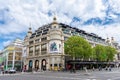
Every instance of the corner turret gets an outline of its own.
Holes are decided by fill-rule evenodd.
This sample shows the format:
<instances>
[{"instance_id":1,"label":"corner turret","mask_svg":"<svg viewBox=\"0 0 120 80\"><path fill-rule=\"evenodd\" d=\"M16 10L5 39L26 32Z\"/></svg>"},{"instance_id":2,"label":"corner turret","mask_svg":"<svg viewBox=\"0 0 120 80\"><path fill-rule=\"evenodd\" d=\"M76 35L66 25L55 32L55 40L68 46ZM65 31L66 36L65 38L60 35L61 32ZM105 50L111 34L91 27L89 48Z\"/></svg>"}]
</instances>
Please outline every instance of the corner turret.
<instances>
[{"instance_id":1,"label":"corner turret","mask_svg":"<svg viewBox=\"0 0 120 80\"><path fill-rule=\"evenodd\" d=\"M32 34L32 28L30 27L27 34L27 37L30 37Z\"/></svg>"}]
</instances>

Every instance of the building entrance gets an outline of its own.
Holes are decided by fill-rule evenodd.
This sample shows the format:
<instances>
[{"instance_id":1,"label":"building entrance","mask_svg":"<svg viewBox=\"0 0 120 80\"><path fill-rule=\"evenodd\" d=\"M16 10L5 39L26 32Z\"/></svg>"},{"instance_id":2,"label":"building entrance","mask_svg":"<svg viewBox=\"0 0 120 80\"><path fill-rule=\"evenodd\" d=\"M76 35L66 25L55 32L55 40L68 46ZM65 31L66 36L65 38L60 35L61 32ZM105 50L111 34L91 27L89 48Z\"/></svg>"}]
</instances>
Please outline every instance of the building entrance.
<instances>
[{"instance_id":1,"label":"building entrance","mask_svg":"<svg viewBox=\"0 0 120 80\"><path fill-rule=\"evenodd\" d=\"M32 70L33 61L31 59L29 62L29 70L33 71Z\"/></svg>"},{"instance_id":2,"label":"building entrance","mask_svg":"<svg viewBox=\"0 0 120 80\"><path fill-rule=\"evenodd\" d=\"M41 63L41 69L45 71L46 69L46 60L44 58Z\"/></svg>"},{"instance_id":3,"label":"building entrance","mask_svg":"<svg viewBox=\"0 0 120 80\"><path fill-rule=\"evenodd\" d=\"M39 60L36 60L35 63L35 70L38 70L39 68Z\"/></svg>"}]
</instances>

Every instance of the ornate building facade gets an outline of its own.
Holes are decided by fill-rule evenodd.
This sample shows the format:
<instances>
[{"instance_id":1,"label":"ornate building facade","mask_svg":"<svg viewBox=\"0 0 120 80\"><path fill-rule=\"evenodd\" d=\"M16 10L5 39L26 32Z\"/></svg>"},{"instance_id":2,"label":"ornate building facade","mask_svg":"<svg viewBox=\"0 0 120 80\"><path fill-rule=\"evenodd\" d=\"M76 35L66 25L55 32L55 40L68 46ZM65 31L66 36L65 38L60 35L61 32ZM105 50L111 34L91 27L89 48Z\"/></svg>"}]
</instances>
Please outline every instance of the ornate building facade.
<instances>
[{"instance_id":1,"label":"ornate building facade","mask_svg":"<svg viewBox=\"0 0 120 80\"><path fill-rule=\"evenodd\" d=\"M88 33L83 30L77 29L79 28L72 27L68 25L62 23L58 23L56 17L54 17L53 20L53 22L51 23L38 28L35 32L32 32L31 28L29 28L29 30L24 40L25 50L24 52L26 56L25 57L25 61L24 65L25 65L27 69L34 69L47 70L52 69L57 70L61 68L61 67L65 67L65 59L64 46L64 42L67 38L71 36L76 35L80 36L86 39L93 47L97 45L98 44L105 45L105 46L109 44L106 40L93 33Z\"/></svg>"}]
</instances>

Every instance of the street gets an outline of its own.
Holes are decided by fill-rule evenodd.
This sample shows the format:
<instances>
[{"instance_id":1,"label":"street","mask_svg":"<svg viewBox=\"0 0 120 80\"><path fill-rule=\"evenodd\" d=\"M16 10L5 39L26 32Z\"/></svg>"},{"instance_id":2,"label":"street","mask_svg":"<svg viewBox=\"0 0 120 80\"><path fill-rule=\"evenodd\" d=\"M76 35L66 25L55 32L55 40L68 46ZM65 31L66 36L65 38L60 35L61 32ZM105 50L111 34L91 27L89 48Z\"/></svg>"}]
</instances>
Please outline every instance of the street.
<instances>
[{"instance_id":1,"label":"street","mask_svg":"<svg viewBox=\"0 0 120 80\"><path fill-rule=\"evenodd\" d=\"M87 74L85 71L77 71L76 73L64 72L54 72L50 71L42 72L28 73L24 73L8 74L1 74L0 76L0 80L120 80L120 70L116 69L115 69L111 71L104 71L106 70L98 71L99 70L93 71L91 70L90 72L89 70Z\"/></svg>"}]
</instances>

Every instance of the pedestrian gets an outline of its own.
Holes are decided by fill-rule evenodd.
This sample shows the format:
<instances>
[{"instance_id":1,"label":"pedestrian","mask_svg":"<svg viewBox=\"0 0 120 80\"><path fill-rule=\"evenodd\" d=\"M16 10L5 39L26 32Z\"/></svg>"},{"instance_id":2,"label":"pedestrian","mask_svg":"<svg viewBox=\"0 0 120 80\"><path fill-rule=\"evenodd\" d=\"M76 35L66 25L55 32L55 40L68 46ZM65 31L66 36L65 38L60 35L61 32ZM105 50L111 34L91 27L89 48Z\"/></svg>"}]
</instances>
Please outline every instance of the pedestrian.
<instances>
[{"instance_id":1,"label":"pedestrian","mask_svg":"<svg viewBox=\"0 0 120 80\"><path fill-rule=\"evenodd\" d=\"M93 67L93 72L95 69L93 65Z\"/></svg>"},{"instance_id":2,"label":"pedestrian","mask_svg":"<svg viewBox=\"0 0 120 80\"><path fill-rule=\"evenodd\" d=\"M101 65L99 68L99 71L103 70L102 69Z\"/></svg>"},{"instance_id":3,"label":"pedestrian","mask_svg":"<svg viewBox=\"0 0 120 80\"><path fill-rule=\"evenodd\" d=\"M111 66L109 66L109 71L111 71Z\"/></svg>"},{"instance_id":4,"label":"pedestrian","mask_svg":"<svg viewBox=\"0 0 120 80\"><path fill-rule=\"evenodd\" d=\"M107 65L105 69L107 72L108 68Z\"/></svg>"},{"instance_id":5,"label":"pedestrian","mask_svg":"<svg viewBox=\"0 0 120 80\"><path fill-rule=\"evenodd\" d=\"M86 67L84 67L85 72L88 72Z\"/></svg>"}]
</instances>

